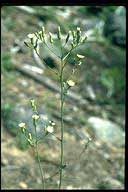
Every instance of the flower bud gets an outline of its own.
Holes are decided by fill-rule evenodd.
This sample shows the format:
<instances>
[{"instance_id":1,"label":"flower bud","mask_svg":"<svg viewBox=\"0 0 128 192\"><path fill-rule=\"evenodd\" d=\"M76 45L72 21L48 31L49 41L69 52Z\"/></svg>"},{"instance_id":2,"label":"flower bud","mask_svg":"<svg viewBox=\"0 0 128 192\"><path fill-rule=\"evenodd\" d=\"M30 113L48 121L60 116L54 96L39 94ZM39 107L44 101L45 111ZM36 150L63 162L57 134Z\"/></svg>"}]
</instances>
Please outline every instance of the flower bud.
<instances>
[{"instance_id":1,"label":"flower bud","mask_svg":"<svg viewBox=\"0 0 128 192\"><path fill-rule=\"evenodd\" d=\"M76 41L76 32L74 31L72 31L73 43L75 47Z\"/></svg>"},{"instance_id":2,"label":"flower bud","mask_svg":"<svg viewBox=\"0 0 128 192\"><path fill-rule=\"evenodd\" d=\"M72 31L73 40L75 38L76 36L76 35L75 31Z\"/></svg>"},{"instance_id":3,"label":"flower bud","mask_svg":"<svg viewBox=\"0 0 128 192\"><path fill-rule=\"evenodd\" d=\"M44 37L45 33L45 29L43 25L42 30L42 34Z\"/></svg>"},{"instance_id":4,"label":"flower bud","mask_svg":"<svg viewBox=\"0 0 128 192\"><path fill-rule=\"evenodd\" d=\"M52 33L49 32L50 42L52 45L53 43L53 38Z\"/></svg>"},{"instance_id":5,"label":"flower bud","mask_svg":"<svg viewBox=\"0 0 128 192\"><path fill-rule=\"evenodd\" d=\"M42 31L40 31L38 32L39 36L39 39L42 40L43 40Z\"/></svg>"},{"instance_id":6,"label":"flower bud","mask_svg":"<svg viewBox=\"0 0 128 192\"><path fill-rule=\"evenodd\" d=\"M30 132L28 135L28 136L30 140L32 140L32 136Z\"/></svg>"},{"instance_id":7,"label":"flower bud","mask_svg":"<svg viewBox=\"0 0 128 192\"><path fill-rule=\"evenodd\" d=\"M66 45L68 41L70 36L71 31L69 31L67 36L66 39L65 43Z\"/></svg>"},{"instance_id":8,"label":"flower bud","mask_svg":"<svg viewBox=\"0 0 128 192\"><path fill-rule=\"evenodd\" d=\"M38 40L40 38L38 32L36 32L34 33Z\"/></svg>"},{"instance_id":9,"label":"flower bud","mask_svg":"<svg viewBox=\"0 0 128 192\"><path fill-rule=\"evenodd\" d=\"M42 37L44 41L45 42L46 42L45 39L45 29L43 25L42 30Z\"/></svg>"},{"instance_id":10,"label":"flower bud","mask_svg":"<svg viewBox=\"0 0 128 192\"><path fill-rule=\"evenodd\" d=\"M34 40L33 43L34 49L37 49L38 43L38 39L36 39L34 43Z\"/></svg>"},{"instance_id":11,"label":"flower bud","mask_svg":"<svg viewBox=\"0 0 128 192\"><path fill-rule=\"evenodd\" d=\"M61 33L60 26L58 26L58 30L57 35L59 40L61 40Z\"/></svg>"},{"instance_id":12,"label":"flower bud","mask_svg":"<svg viewBox=\"0 0 128 192\"><path fill-rule=\"evenodd\" d=\"M71 45L72 49L76 46L75 45L72 41Z\"/></svg>"},{"instance_id":13,"label":"flower bud","mask_svg":"<svg viewBox=\"0 0 128 192\"><path fill-rule=\"evenodd\" d=\"M29 101L31 102L31 106L34 107L35 105L35 101L36 100L32 99Z\"/></svg>"},{"instance_id":14,"label":"flower bud","mask_svg":"<svg viewBox=\"0 0 128 192\"><path fill-rule=\"evenodd\" d=\"M78 64L80 66L82 63L80 60Z\"/></svg>"},{"instance_id":15,"label":"flower bud","mask_svg":"<svg viewBox=\"0 0 128 192\"><path fill-rule=\"evenodd\" d=\"M33 110L33 111L37 111L36 108L35 100L33 99L31 99L30 102L31 106Z\"/></svg>"},{"instance_id":16,"label":"flower bud","mask_svg":"<svg viewBox=\"0 0 128 192\"><path fill-rule=\"evenodd\" d=\"M32 147L33 145L33 144L32 140L28 138L27 140Z\"/></svg>"},{"instance_id":17,"label":"flower bud","mask_svg":"<svg viewBox=\"0 0 128 192\"><path fill-rule=\"evenodd\" d=\"M85 42L87 38L87 36L86 36L81 39L81 43L85 43Z\"/></svg>"},{"instance_id":18,"label":"flower bud","mask_svg":"<svg viewBox=\"0 0 128 192\"><path fill-rule=\"evenodd\" d=\"M76 38L77 44L78 44L80 40L81 34L80 28L78 26L77 29L77 40Z\"/></svg>"}]
</instances>

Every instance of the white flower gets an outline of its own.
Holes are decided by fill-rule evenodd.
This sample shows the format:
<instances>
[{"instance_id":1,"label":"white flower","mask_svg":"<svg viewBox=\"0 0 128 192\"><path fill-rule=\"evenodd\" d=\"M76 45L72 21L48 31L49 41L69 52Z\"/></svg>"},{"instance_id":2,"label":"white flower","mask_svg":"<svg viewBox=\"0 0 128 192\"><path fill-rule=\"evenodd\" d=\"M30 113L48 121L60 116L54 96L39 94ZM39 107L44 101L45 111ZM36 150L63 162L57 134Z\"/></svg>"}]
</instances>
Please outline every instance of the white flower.
<instances>
[{"instance_id":1,"label":"white flower","mask_svg":"<svg viewBox=\"0 0 128 192\"><path fill-rule=\"evenodd\" d=\"M53 130L53 126L47 126L46 128L47 132L52 133L53 133L54 129Z\"/></svg>"},{"instance_id":2,"label":"white flower","mask_svg":"<svg viewBox=\"0 0 128 192\"><path fill-rule=\"evenodd\" d=\"M28 34L27 37L30 38L30 39L35 37L35 34L33 32L32 34Z\"/></svg>"},{"instance_id":3,"label":"white flower","mask_svg":"<svg viewBox=\"0 0 128 192\"><path fill-rule=\"evenodd\" d=\"M72 87L73 86L75 85L75 82L71 80L69 80L68 79L67 84Z\"/></svg>"},{"instance_id":4,"label":"white flower","mask_svg":"<svg viewBox=\"0 0 128 192\"><path fill-rule=\"evenodd\" d=\"M80 27L77 27L77 31L80 31Z\"/></svg>"},{"instance_id":5,"label":"white flower","mask_svg":"<svg viewBox=\"0 0 128 192\"><path fill-rule=\"evenodd\" d=\"M84 57L83 55L77 54L77 57L81 59L85 58Z\"/></svg>"},{"instance_id":6,"label":"white flower","mask_svg":"<svg viewBox=\"0 0 128 192\"><path fill-rule=\"evenodd\" d=\"M25 128L26 126L26 124L22 122L23 123L19 123L19 127L21 128Z\"/></svg>"},{"instance_id":7,"label":"white flower","mask_svg":"<svg viewBox=\"0 0 128 192\"><path fill-rule=\"evenodd\" d=\"M32 119L37 120L39 119L39 115L35 115L37 114L33 115L32 114Z\"/></svg>"}]
</instances>

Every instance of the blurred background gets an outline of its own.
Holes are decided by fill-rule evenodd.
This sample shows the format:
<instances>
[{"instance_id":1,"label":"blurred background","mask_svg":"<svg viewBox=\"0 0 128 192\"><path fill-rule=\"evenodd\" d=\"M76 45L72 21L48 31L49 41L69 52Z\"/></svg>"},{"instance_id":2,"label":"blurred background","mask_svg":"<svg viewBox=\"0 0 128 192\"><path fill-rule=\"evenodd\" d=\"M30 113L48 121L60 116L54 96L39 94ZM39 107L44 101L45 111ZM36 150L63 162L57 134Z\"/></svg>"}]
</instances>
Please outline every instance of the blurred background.
<instances>
[{"instance_id":1,"label":"blurred background","mask_svg":"<svg viewBox=\"0 0 128 192\"><path fill-rule=\"evenodd\" d=\"M56 122L55 132L56 136L60 137L60 116L59 109L60 105L58 87L59 85L56 77L42 62L34 53L23 44L28 34L41 30L42 25L46 26L46 30L55 34L57 30L57 26L60 25L64 36L69 30L76 29L77 25L86 34L88 38L85 44L78 48L76 51L85 56L83 64L74 77L77 85L71 89L71 93L67 97L65 105L64 118L65 129L64 138L65 162L67 166L64 170L64 177L62 185L64 189L124 189L124 175L125 125L125 91L126 35L126 9L122 6L24 6L3 6L1 10L1 53L1 95L2 110L1 117L1 136L2 154L1 167L2 176L1 181L3 189L23 189L28 188L37 189L41 189L41 182L40 175L33 150L28 145L23 136L19 131L18 124L22 121L28 124L30 131L32 128L32 122L31 117L32 113L29 101L31 97L36 100L38 109L41 115L41 122L39 122L38 133L40 135L42 131L42 124L49 119ZM41 162L45 170L45 174L46 178L52 177L46 180L46 189L57 189L59 178L57 172L59 164L59 154L60 143L56 140L54 136L50 136L44 140L39 147ZM58 69L58 61L56 57L45 48L41 46L41 53L47 64L54 69ZM69 75L75 62L71 58L65 71L65 76ZM89 136L93 140L89 143L88 147L80 157L79 155L88 139ZM70 49L67 45L66 50ZM56 53L58 51L56 46Z\"/></svg>"}]
</instances>

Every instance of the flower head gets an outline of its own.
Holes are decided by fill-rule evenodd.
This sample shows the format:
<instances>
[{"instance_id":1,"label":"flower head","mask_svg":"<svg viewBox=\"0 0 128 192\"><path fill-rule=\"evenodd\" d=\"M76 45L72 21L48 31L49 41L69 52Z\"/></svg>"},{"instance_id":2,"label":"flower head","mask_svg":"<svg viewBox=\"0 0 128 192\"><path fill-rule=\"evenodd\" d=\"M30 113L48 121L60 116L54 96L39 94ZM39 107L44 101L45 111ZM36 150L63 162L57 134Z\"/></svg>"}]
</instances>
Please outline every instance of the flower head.
<instances>
[{"instance_id":1,"label":"flower head","mask_svg":"<svg viewBox=\"0 0 128 192\"><path fill-rule=\"evenodd\" d=\"M80 27L77 27L77 31L80 31Z\"/></svg>"},{"instance_id":2,"label":"flower head","mask_svg":"<svg viewBox=\"0 0 128 192\"><path fill-rule=\"evenodd\" d=\"M53 130L53 126L47 126L46 129L47 132L52 133L53 133L54 129Z\"/></svg>"},{"instance_id":3,"label":"flower head","mask_svg":"<svg viewBox=\"0 0 128 192\"><path fill-rule=\"evenodd\" d=\"M39 119L39 115L35 115L37 114L33 115L32 114L32 119L37 120Z\"/></svg>"},{"instance_id":4,"label":"flower head","mask_svg":"<svg viewBox=\"0 0 128 192\"><path fill-rule=\"evenodd\" d=\"M27 37L31 39L35 37L35 34L33 32L32 34L28 34Z\"/></svg>"},{"instance_id":5,"label":"flower head","mask_svg":"<svg viewBox=\"0 0 128 192\"><path fill-rule=\"evenodd\" d=\"M53 126L55 126L55 122L53 121L49 121L49 123Z\"/></svg>"},{"instance_id":6,"label":"flower head","mask_svg":"<svg viewBox=\"0 0 128 192\"><path fill-rule=\"evenodd\" d=\"M67 84L71 87L75 85L75 82L71 80L69 80L68 79Z\"/></svg>"},{"instance_id":7,"label":"flower head","mask_svg":"<svg viewBox=\"0 0 128 192\"><path fill-rule=\"evenodd\" d=\"M77 57L81 59L85 58L84 57L83 55L77 54Z\"/></svg>"},{"instance_id":8,"label":"flower head","mask_svg":"<svg viewBox=\"0 0 128 192\"><path fill-rule=\"evenodd\" d=\"M25 128L26 126L26 124L22 122L23 123L19 123L19 127L21 128Z\"/></svg>"}]
</instances>

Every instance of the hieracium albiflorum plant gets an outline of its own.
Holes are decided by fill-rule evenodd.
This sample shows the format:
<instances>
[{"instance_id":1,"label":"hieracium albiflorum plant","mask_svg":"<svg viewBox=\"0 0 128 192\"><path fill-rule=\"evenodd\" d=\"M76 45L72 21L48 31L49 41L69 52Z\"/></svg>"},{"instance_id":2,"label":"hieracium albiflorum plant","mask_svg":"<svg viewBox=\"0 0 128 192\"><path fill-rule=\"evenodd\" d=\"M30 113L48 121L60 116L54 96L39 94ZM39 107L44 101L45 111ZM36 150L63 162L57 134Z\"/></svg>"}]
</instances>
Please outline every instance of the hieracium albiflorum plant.
<instances>
[{"instance_id":1,"label":"hieracium albiflorum plant","mask_svg":"<svg viewBox=\"0 0 128 192\"><path fill-rule=\"evenodd\" d=\"M63 170L65 166L64 159L64 121L63 123L64 115L64 105L65 99L69 89L74 86L75 86L75 82L72 79L72 77L76 71L82 63L82 59L85 57L79 53L79 52L74 55L75 54L72 55L73 51L81 45L85 43L86 39L86 36L82 33L80 28L78 26L76 30L69 31L65 38L61 31L60 27L58 27L56 37L50 32L47 34L44 27L42 27L42 30L34 33L32 34L28 34L28 38L26 42L25 40L25 45L29 48L35 51L36 54L41 58L42 62L46 64L44 60L42 55L40 53L39 45L42 44L42 45L47 47L55 56L57 56L60 62L59 69L55 70L51 68L47 65L45 66L50 68L57 76L59 81L60 89L60 111L61 117L60 134L60 138L56 137L59 140L60 144L60 158L59 175L60 173L59 182L59 189L61 189L63 177ZM45 175L41 165L40 160L38 146L40 139L38 138L37 129L37 124L40 117L38 113L34 98L30 100L33 113L32 117L33 123L33 125L35 132L34 136L33 134L29 132L25 123L20 123L19 126L21 129L26 138L29 143L35 150L39 166L40 173L42 179L43 189L45 189ZM68 78L65 81L64 74L64 70L68 63L70 57L74 57L73 58L75 62L74 66ZM48 135L49 134L54 134L54 128L55 124L53 121L49 121L47 125L45 125L43 129L44 133L44 137ZM52 48L56 42L57 42L60 49L60 55L57 55ZM70 50L66 52L66 47L67 45L69 49Z\"/></svg>"}]
</instances>

